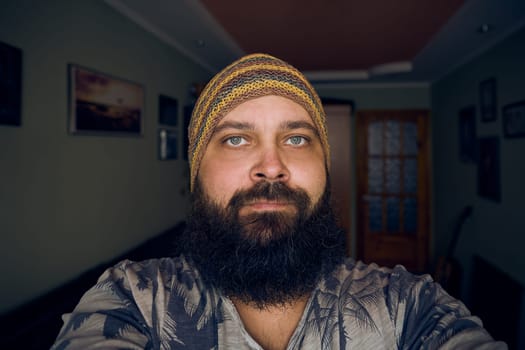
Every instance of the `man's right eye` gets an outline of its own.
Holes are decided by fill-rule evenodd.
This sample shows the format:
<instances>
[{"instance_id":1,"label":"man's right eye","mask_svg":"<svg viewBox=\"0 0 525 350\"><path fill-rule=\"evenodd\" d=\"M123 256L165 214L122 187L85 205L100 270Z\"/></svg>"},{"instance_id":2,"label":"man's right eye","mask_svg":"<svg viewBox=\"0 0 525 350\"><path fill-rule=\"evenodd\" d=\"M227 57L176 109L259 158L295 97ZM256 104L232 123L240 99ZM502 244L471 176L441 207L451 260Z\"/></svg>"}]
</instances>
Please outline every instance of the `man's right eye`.
<instances>
[{"instance_id":1,"label":"man's right eye","mask_svg":"<svg viewBox=\"0 0 525 350\"><path fill-rule=\"evenodd\" d=\"M227 138L225 141L225 143L231 146L239 146L246 143L247 142L243 137L239 136L234 136Z\"/></svg>"}]
</instances>

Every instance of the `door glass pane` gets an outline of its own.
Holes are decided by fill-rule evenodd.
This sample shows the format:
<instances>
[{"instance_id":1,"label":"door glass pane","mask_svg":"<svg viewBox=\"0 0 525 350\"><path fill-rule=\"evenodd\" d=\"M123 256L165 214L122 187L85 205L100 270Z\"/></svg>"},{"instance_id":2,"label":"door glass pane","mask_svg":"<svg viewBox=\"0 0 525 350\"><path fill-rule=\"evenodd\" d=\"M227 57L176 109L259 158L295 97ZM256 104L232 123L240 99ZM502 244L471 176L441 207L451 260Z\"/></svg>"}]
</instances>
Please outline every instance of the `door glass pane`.
<instances>
[{"instance_id":1,"label":"door glass pane","mask_svg":"<svg viewBox=\"0 0 525 350\"><path fill-rule=\"evenodd\" d=\"M401 176L400 175L400 159L385 159L386 173L386 185L385 183L387 193L399 193L400 191Z\"/></svg>"},{"instance_id":2,"label":"door glass pane","mask_svg":"<svg viewBox=\"0 0 525 350\"><path fill-rule=\"evenodd\" d=\"M404 122L403 137L403 151L404 155L417 155L418 151L417 140L417 126L415 122Z\"/></svg>"},{"instance_id":3,"label":"door glass pane","mask_svg":"<svg viewBox=\"0 0 525 350\"><path fill-rule=\"evenodd\" d=\"M408 158L404 160L404 169L403 173L404 177L404 193L416 193L417 189L417 158Z\"/></svg>"},{"instance_id":4,"label":"door glass pane","mask_svg":"<svg viewBox=\"0 0 525 350\"><path fill-rule=\"evenodd\" d=\"M371 155L381 155L383 150L383 122L373 122L368 125L368 153Z\"/></svg>"},{"instance_id":5,"label":"door glass pane","mask_svg":"<svg viewBox=\"0 0 525 350\"><path fill-rule=\"evenodd\" d=\"M400 155L400 123L394 120L390 120L385 123L386 130L385 131L385 153L388 155Z\"/></svg>"},{"instance_id":6,"label":"door glass pane","mask_svg":"<svg viewBox=\"0 0 525 350\"><path fill-rule=\"evenodd\" d=\"M404 232L413 234L417 232L417 203L416 198L404 198Z\"/></svg>"},{"instance_id":7,"label":"door glass pane","mask_svg":"<svg viewBox=\"0 0 525 350\"><path fill-rule=\"evenodd\" d=\"M383 163L382 159L372 158L372 157L368 159L368 193L379 193L383 192Z\"/></svg>"},{"instance_id":8,"label":"door glass pane","mask_svg":"<svg viewBox=\"0 0 525 350\"><path fill-rule=\"evenodd\" d=\"M387 232L399 232L400 228L400 202L399 198L395 197L388 197L387 200Z\"/></svg>"},{"instance_id":9,"label":"door glass pane","mask_svg":"<svg viewBox=\"0 0 525 350\"><path fill-rule=\"evenodd\" d=\"M377 196L369 196L368 205L369 203L369 228L370 232L382 232L382 201L381 197Z\"/></svg>"}]
</instances>

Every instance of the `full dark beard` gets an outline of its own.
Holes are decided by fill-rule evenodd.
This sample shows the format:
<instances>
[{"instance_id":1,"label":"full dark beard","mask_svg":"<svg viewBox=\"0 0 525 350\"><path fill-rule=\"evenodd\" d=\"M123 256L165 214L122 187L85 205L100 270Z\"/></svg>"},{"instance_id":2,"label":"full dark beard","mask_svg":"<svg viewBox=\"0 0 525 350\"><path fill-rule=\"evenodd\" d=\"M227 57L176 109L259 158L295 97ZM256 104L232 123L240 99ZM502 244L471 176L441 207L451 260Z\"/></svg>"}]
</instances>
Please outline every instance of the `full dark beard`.
<instances>
[{"instance_id":1,"label":"full dark beard","mask_svg":"<svg viewBox=\"0 0 525 350\"><path fill-rule=\"evenodd\" d=\"M185 253L198 269L205 283L220 289L224 294L261 308L272 305L284 305L307 295L313 291L322 274L330 272L341 262L344 256L344 234L337 225L329 203L329 191L325 190L324 194L317 205L310 211L309 196L302 190L293 190L280 183L260 183L249 190L237 192L224 210L208 199L197 182L194 190L192 211L182 239ZM265 212L238 218L238 213L243 204L256 198L286 201L295 205L297 209L296 213Z\"/></svg>"}]
</instances>

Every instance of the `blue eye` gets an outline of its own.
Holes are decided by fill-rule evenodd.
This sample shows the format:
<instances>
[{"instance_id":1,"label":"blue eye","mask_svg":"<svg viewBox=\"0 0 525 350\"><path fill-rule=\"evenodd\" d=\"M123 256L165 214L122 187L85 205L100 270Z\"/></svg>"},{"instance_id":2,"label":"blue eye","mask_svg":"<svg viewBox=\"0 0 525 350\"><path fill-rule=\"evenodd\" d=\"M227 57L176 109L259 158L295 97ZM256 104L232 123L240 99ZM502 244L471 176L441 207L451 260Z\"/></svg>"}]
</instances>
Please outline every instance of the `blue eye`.
<instances>
[{"instance_id":1,"label":"blue eye","mask_svg":"<svg viewBox=\"0 0 525 350\"><path fill-rule=\"evenodd\" d=\"M289 143L295 146L301 145L305 143L306 142L306 138L302 136L293 136L288 139L288 143Z\"/></svg>"},{"instance_id":2,"label":"blue eye","mask_svg":"<svg viewBox=\"0 0 525 350\"><path fill-rule=\"evenodd\" d=\"M227 143L233 146L237 146L242 144L245 142L246 142L243 137L239 136L233 136L226 139L226 143Z\"/></svg>"}]
</instances>

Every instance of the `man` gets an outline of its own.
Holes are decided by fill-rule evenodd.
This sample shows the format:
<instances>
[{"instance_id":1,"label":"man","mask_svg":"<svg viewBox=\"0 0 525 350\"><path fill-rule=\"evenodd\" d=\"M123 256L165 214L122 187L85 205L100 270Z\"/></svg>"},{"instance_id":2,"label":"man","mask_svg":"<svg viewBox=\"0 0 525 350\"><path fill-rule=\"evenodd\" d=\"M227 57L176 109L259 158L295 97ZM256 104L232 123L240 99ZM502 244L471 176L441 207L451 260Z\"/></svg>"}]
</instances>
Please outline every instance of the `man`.
<instances>
[{"instance_id":1,"label":"man","mask_svg":"<svg viewBox=\"0 0 525 350\"><path fill-rule=\"evenodd\" d=\"M317 94L301 73L286 63L269 55L255 54L244 57L228 66L210 81L197 101L189 128L189 152L192 198L192 210L182 242L184 255L141 262L125 261L106 271L95 287L86 293L72 314L67 315L54 349L112 348L141 349L432 349L438 348L505 349L505 344L494 341L462 304L447 294L427 276L414 276L400 266L390 269L344 259L343 234L337 227L330 206L328 163L330 155L323 109Z\"/></svg>"}]
</instances>

